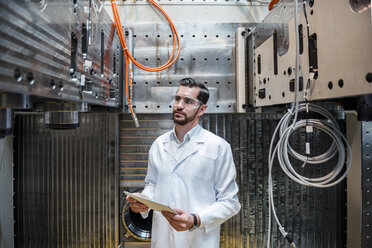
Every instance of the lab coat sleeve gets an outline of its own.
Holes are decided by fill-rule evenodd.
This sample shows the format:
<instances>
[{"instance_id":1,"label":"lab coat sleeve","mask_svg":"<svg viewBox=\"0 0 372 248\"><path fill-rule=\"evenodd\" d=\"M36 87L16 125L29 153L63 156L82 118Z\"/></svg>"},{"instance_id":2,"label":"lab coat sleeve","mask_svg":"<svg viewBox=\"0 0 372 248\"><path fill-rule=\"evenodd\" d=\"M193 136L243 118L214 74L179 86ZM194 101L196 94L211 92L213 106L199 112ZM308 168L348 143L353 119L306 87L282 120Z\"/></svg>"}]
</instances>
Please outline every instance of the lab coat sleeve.
<instances>
[{"instance_id":1,"label":"lab coat sleeve","mask_svg":"<svg viewBox=\"0 0 372 248\"><path fill-rule=\"evenodd\" d=\"M147 174L145 178L145 186L143 192L142 190L142 194L146 195L150 200L153 200L155 195L156 182L157 176L157 172L153 159L153 155L152 155L154 150L157 150L156 146L157 146L155 141L154 143L150 149L148 163L148 167ZM145 212L141 212L142 219L143 218L147 218L148 216L149 210Z\"/></svg>"},{"instance_id":2,"label":"lab coat sleeve","mask_svg":"<svg viewBox=\"0 0 372 248\"><path fill-rule=\"evenodd\" d=\"M236 171L234 163L230 146L219 156L217 161L215 173L214 178L215 192L216 196L216 200L213 204L206 208L198 212L201 221L200 228L204 229L205 233L207 233L220 225L228 219L237 214L240 210L241 206L238 199L237 195L238 191L238 187L236 181Z\"/></svg>"}]
</instances>

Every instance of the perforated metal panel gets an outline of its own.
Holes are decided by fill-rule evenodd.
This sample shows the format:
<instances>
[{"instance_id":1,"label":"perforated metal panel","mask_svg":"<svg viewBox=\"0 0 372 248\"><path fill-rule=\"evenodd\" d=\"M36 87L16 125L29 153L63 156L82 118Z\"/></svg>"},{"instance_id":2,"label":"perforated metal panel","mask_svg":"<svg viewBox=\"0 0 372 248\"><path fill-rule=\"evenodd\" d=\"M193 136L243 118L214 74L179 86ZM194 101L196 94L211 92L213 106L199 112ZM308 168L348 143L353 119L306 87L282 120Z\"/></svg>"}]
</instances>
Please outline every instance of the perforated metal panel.
<instances>
[{"instance_id":1,"label":"perforated metal panel","mask_svg":"<svg viewBox=\"0 0 372 248\"><path fill-rule=\"evenodd\" d=\"M372 37L370 11L359 13L353 12L348 1L341 3L336 0L326 1L309 1L306 10L309 26L307 24L300 0L298 13L299 47L299 73L300 81L299 100L304 101L305 91L308 87L307 96L309 100L320 100L354 96L372 93L371 87L372 63ZM294 18L294 0L282 0L276 6L248 37L253 43L248 55L251 65L248 75L251 89L251 104L255 106L269 106L294 102L294 87L296 52L296 30ZM345 30L351 31L345 36Z\"/></svg>"},{"instance_id":2,"label":"perforated metal panel","mask_svg":"<svg viewBox=\"0 0 372 248\"><path fill-rule=\"evenodd\" d=\"M183 78L188 77L192 77L207 85L211 96L208 105L207 113L218 113L235 112L236 103L235 72L235 29L240 24L185 24L181 23L176 25L181 44L181 51L178 61L171 67L161 72L156 73L144 71L134 66L134 110L138 113L171 113L172 97L174 96L179 85L178 81ZM132 40L133 52L135 59L147 66L153 67L162 65L167 61L172 49L172 34L168 25L159 23L145 24L131 25L124 27L128 32L127 38Z\"/></svg>"}]
</instances>

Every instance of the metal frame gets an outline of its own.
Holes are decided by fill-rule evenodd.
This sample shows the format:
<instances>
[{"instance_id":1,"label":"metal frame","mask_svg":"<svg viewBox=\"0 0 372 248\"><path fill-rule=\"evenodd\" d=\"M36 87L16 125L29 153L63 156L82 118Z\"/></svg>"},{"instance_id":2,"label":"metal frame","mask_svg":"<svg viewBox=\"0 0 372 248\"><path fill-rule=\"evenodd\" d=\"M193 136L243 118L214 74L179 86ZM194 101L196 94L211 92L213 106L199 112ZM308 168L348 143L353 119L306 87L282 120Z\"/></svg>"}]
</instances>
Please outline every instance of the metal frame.
<instances>
[{"instance_id":1,"label":"metal frame","mask_svg":"<svg viewBox=\"0 0 372 248\"><path fill-rule=\"evenodd\" d=\"M13 202L14 198L13 175L13 135L8 135L0 138L0 200L1 198L0 205L0 247L14 247L14 215Z\"/></svg>"},{"instance_id":2,"label":"metal frame","mask_svg":"<svg viewBox=\"0 0 372 248\"><path fill-rule=\"evenodd\" d=\"M361 180L362 192L362 213L361 220L362 218L361 233L361 247L366 248L372 246L372 122L361 121L361 127L362 147L361 151L362 163L362 176Z\"/></svg>"}]
</instances>

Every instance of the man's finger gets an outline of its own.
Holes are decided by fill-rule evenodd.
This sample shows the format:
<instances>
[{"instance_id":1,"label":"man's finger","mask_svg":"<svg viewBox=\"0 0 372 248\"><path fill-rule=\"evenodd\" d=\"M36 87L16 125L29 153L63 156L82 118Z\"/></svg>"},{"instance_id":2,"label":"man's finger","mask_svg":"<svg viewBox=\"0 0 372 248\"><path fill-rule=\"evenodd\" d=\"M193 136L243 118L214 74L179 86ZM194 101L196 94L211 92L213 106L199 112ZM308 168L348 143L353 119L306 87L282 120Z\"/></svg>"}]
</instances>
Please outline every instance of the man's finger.
<instances>
[{"instance_id":1,"label":"man's finger","mask_svg":"<svg viewBox=\"0 0 372 248\"><path fill-rule=\"evenodd\" d=\"M188 223L189 221L189 219L187 215L175 215L173 218L174 220L180 222L184 223Z\"/></svg>"},{"instance_id":2,"label":"man's finger","mask_svg":"<svg viewBox=\"0 0 372 248\"><path fill-rule=\"evenodd\" d=\"M138 201L130 197L127 197L127 199L125 199L131 203L135 203L138 202Z\"/></svg>"}]
</instances>

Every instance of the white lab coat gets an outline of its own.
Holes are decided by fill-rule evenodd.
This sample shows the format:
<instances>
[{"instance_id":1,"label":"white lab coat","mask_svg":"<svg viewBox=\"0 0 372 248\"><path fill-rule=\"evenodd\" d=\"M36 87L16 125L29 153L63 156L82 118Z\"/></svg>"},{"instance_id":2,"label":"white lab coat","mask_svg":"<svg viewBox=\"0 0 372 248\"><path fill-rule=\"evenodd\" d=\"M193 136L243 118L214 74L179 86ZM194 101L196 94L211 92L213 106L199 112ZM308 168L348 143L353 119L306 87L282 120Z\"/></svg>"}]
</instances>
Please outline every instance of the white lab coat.
<instances>
[{"instance_id":1,"label":"white lab coat","mask_svg":"<svg viewBox=\"0 0 372 248\"><path fill-rule=\"evenodd\" d=\"M193 231L178 232L171 227L166 219L158 212L154 211L153 218L151 248L219 248L220 225L225 221L239 212L241 206L237 197L238 187L235 180L236 176L236 171L230 146L226 141L197 125L185 135L184 142L180 144L173 130L157 138L150 150L147 175L145 181L145 187L142 193L146 195L151 199L168 204L172 207L184 210L190 213L196 213L200 216L201 222L200 228Z\"/></svg>"}]
</instances>

